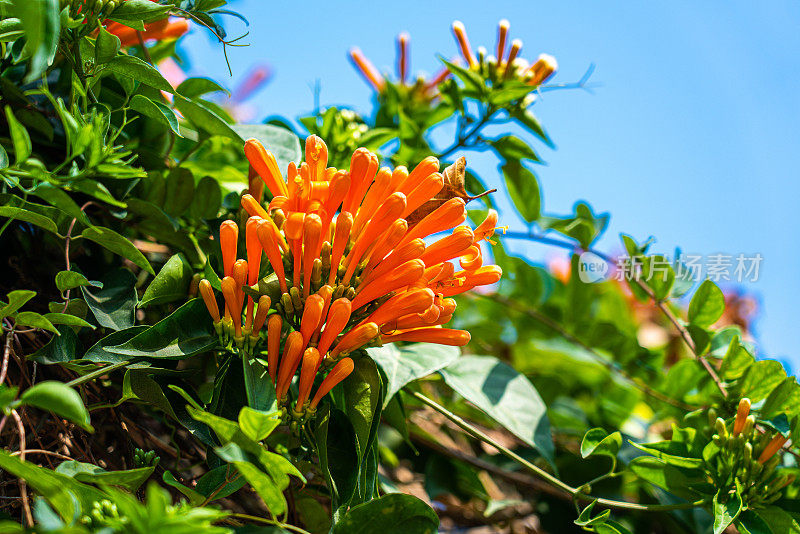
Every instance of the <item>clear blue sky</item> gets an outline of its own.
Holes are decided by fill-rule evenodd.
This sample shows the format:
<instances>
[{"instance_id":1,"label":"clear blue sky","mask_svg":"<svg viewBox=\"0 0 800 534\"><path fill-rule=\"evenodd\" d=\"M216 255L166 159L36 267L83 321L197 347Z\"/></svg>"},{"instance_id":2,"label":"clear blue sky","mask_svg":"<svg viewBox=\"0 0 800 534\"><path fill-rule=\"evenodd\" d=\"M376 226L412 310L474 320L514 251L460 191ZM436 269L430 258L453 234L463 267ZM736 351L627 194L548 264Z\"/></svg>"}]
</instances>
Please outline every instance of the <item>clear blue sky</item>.
<instances>
[{"instance_id":1,"label":"clear blue sky","mask_svg":"<svg viewBox=\"0 0 800 534\"><path fill-rule=\"evenodd\" d=\"M412 72L438 70L435 54L455 55L457 51L448 27L454 18L464 21L473 45L494 46L497 20L510 19L512 36L524 40L523 56L530 59L545 51L557 57L561 69L555 81L577 81L590 63L596 63L594 95L576 91L549 92L534 108L557 145L555 152L542 146L540 152L549 165L536 168L544 194L544 209L550 213L567 213L578 198L588 200L596 211L610 211L613 219L599 248L616 251L619 232L633 232L639 240L653 234L658 240L653 250L670 254L678 245L687 253L763 254L760 280L745 287L760 299L760 317L756 326L762 354L800 365L796 300L800 295L800 240L793 217L800 195L800 4L794 0L763 2L570 2L538 1L332 2L269 2L262 0L237 0L230 5L250 20L249 48L228 49L234 76L228 76L220 48L203 32L195 29L181 48L191 74L211 76L233 87L251 64L267 61L275 74L270 84L252 99L262 117L278 113L291 117L312 110L314 81L321 80L321 104L345 104L369 113L371 92L354 72L345 55L349 47L357 44L381 70L394 69L394 37L403 30L411 34ZM491 183L497 173L490 159L477 157L469 163ZM515 248L535 260L544 260L547 250L526 243ZM231 35L243 28L233 20L228 25Z\"/></svg>"}]
</instances>

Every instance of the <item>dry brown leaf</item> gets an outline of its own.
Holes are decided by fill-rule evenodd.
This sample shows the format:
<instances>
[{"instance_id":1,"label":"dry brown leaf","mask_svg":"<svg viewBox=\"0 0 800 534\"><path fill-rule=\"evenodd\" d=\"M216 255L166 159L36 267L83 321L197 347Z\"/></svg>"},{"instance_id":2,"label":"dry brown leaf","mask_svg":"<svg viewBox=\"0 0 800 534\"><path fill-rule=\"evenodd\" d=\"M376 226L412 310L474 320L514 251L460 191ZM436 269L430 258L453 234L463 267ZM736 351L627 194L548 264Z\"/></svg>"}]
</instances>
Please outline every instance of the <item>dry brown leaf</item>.
<instances>
[{"instance_id":1,"label":"dry brown leaf","mask_svg":"<svg viewBox=\"0 0 800 534\"><path fill-rule=\"evenodd\" d=\"M409 228L414 226L427 215L452 198L462 198L466 203L496 191L495 189L489 190L475 196L470 196L465 190L466 161L465 157L460 157L457 161L446 168L442 173L444 180L444 185L440 192L432 199L426 202L406 218Z\"/></svg>"}]
</instances>

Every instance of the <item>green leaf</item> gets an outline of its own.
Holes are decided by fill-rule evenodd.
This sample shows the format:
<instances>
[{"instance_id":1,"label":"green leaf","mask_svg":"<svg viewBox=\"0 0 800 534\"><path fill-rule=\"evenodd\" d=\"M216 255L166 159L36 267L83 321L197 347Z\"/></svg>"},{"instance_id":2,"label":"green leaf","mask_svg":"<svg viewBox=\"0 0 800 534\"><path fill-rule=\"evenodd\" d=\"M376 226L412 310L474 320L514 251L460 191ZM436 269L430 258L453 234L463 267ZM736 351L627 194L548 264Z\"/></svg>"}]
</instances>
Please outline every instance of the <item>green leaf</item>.
<instances>
[{"instance_id":1,"label":"green leaf","mask_svg":"<svg viewBox=\"0 0 800 534\"><path fill-rule=\"evenodd\" d=\"M540 216L541 203L540 192L538 181L535 175L518 161L509 161L502 166L502 170L509 195L514 205L522 217L529 223L537 220Z\"/></svg>"},{"instance_id":2,"label":"green leaf","mask_svg":"<svg viewBox=\"0 0 800 534\"><path fill-rule=\"evenodd\" d=\"M24 312L19 312L15 318L15 323L19 326L28 326L52 332L61 335L50 321L42 315L31 311L22 311Z\"/></svg>"},{"instance_id":3,"label":"green leaf","mask_svg":"<svg viewBox=\"0 0 800 534\"><path fill-rule=\"evenodd\" d=\"M267 413L245 406L241 409L238 419L239 425L243 433L252 440L257 442L263 440L272 433L272 431L280 425L281 421L281 415L280 411L275 411Z\"/></svg>"},{"instance_id":4,"label":"green leaf","mask_svg":"<svg viewBox=\"0 0 800 534\"><path fill-rule=\"evenodd\" d=\"M117 486L122 487L132 492L137 491L142 485L152 474L155 468L154 466L133 469L112 471L108 471L96 465L77 461L64 461L56 467L56 472L69 476L80 482L103 486Z\"/></svg>"},{"instance_id":5,"label":"green leaf","mask_svg":"<svg viewBox=\"0 0 800 534\"><path fill-rule=\"evenodd\" d=\"M468 401L472 403L528 445L536 448L548 461L552 462L554 450L546 407L538 392L527 378L511 367L494 357L467 355L462 357L439 371L447 384Z\"/></svg>"},{"instance_id":6,"label":"green leaf","mask_svg":"<svg viewBox=\"0 0 800 534\"><path fill-rule=\"evenodd\" d=\"M0 145L0 170L4 169L8 167L10 163L7 152L6 152L5 148Z\"/></svg>"},{"instance_id":7,"label":"green leaf","mask_svg":"<svg viewBox=\"0 0 800 534\"><path fill-rule=\"evenodd\" d=\"M83 319L79 317L66 313L51 312L43 315L43 317L53 325L63 325L83 327L88 327L95 330L95 327Z\"/></svg>"},{"instance_id":8,"label":"green leaf","mask_svg":"<svg viewBox=\"0 0 800 534\"><path fill-rule=\"evenodd\" d=\"M107 71L119 75L128 77L151 87L171 93L175 92L170 84L155 67L135 56L125 55L120 55L115 57L102 67L104 73Z\"/></svg>"},{"instance_id":9,"label":"green leaf","mask_svg":"<svg viewBox=\"0 0 800 534\"><path fill-rule=\"evenodd\" d=\"M120 3L116 9L112 11L109 17L112 20L133 27L130 23L137 22L149 22L163 18L170 10L171 5L162 5L146 0L127 0L124 2ZM137 29L143 30L143 27Z\"/></svg>"},{"instance_id":10,"label":"green leaf","mask_svg":"<svg viewBox=\"0 0 800 534\"><path fill-rule=\"evenodd\" d=\"M222 193L218 182L210 176L204 176L198 183L192 201L190 208L190 212L194 217L204 219L211 219L216 218L220 208L222 199Z\"/></svg>"},{"instance_id":11,"label":"green leaf","mask_svg":"<svg viewBox=\"0 0 800 534\"><path fill-rule=\"evenodd\" d=\"M199 131L203 131L210 136L218 135L230 138L238 142L242 139L222 117L201 100L197 99L190 100L179 95L175 95L174 104L184 117L190 121Z\"/></svg>"},{"instance_id":12,"label":"green leaf","mask_svg":"<svg viewBox=\"0 0 800 534\"><path fill-rule=\"evenodd\" d=\"M750 366L744 374L738 385L740 393L740 397L747 397L754 403L758 402L765 398L786 379L786 374L785 370L780 362L773 360L761 360Z\"/></svg>"},{"instance_id":13,"label":"green leaf","mask_svg":"<svg viewBox=\"0 0 800 534\"><path fill-rule=\"evenodd\" d=\"M197 77L185 79L176 89L176 92L185 97L190 99L202 96L205 94L215 92L224 92L230 97L230 92L213 80L207 78Z\"/></svg>"},{"instance_id":14,"label":"green leaf","mask_svg":"<svg viewBox=\"0 0 800 534\"><path fill-rule=\"evenodd\" d=\"M661 255L653 255L644 258L642 264L642 278L651 289L654 295L657 300L662 300L668 297L675 281L675 273L669 261L669 259Z\"/></svg>"},{"instance_id":15,"label":"green leaf","mask_svg":"<svg viewBox=\"0 0 800 534\"><path fill-rule=\"evenodd\" d=\"M725 307L725 301L723 293L715 283L709 280L705 280L698 288L691 300L688 311L688 318L690 323L703 327L709 326L718 320L721 316Z\"/></svg>"},{"instance_id":16,"label":"green leaf","mask_svg":"<svg viewBox=\"0 0 800 534\"><path fill-rule=\"evenodd\" d=\"M608 434L603 428L593 428L586 432L583 438L580 449L582 458L586 458L593 455L603 455L615 458L622 444L622 437L619 431Z\"/></svg>"},{"instance_id":17,"label":"green leaf","mask_svg":"<svg viewBox=\"0 0 800 534\"><path fill-rule=\"evenodd\" d=\"M209 498L211 501L224 498L234 493L246 484L246 480L240 476L235 467L229 464L219 466L207 472L197 481L196 490L205 498Z\"/></svg>"},{"instance_id":18,"label":"green leaf","mask_svg":"<svg viewBox=\"0 0 800 534\"><path fill-rule=\"evenodd\" d=\"M165 202L163 207L164 211L170 215L177 216L181 215L187 210L191 203L194 195L195 185L194 179L190 170L186 168L180 167L170 171L167 177L166 182Z\"/></svg>"},{"instance_id":19,"label":"green leaf","mask_svg":"<svg viewBox=\"0 0 800 534\"><path fill-rule=\"evenodd\" d=\"M497 153L501 157L507 161L521 160L526 159L536 162L540 162L541 160L534 151L525 141L514 135L508 135L487 141Z\"/></svg>"},{"instance_id":20,"label":"green leaf","mask_svg":"<svg viewBox=\"0 0 800 534\"><path fill-rule=\"evenodd\" d=\"M89 414L79 394L73 389L58 381L45 381L36 384L23 392L20 398L23 404L37 407L44 410L49 410L64 418L73 422L85 430L92 431Z\"/></svg>"},{"instance_id":21,"label":"green leaf","mask_svg":"<svg viewBox=\"0 0 800 534\"><path fill-rule=\"evenodd\" d=\"M49 218L43 215L19 207L7 206L0 206L0 217L7 217L13 220L18 220L32 224L58 235L58 229L55 223Z\"/></svg>"},{"instance_id":22,"label":"green leaf","mask_svg":"<svg viewBox=\"0 0 800 534\"><path fill-rule=\"evenodd\" d=\"M756 510L756 514L767 524L774 534L800 534L800 527L795 519L787 512L776 506L770 506L766 508Z\"/></svg>"},{"instance_id":23,"label":"green leaf","mask_svg":"<svg viewBox=\"0 0 800 534\"><path fill-rule=\"evenodd\" d=\"M100 326L117 330L123 330L133 327L136 303L138 299L135 287L136 279L132 272L124 268L120 268L110 272L102 279L102 290L91 291L85 286L81 287L82 294L90 310Z\"/></svg>"},{"instance_id":24,"label":"green leaf","mask_svg":"<svg viewBox=\"0 0 800 534\"><path fill-rule=\"evenodd\" d=\"M629 464L630 470L641 478L684 499L693 501L699 496L688 488L692 484L706 482L702 471L681 468L669 465L655 457L643 456L633 459Z\"/></svg>"},{"instance_id":25,"label":"green leaf","mask_svg":"<svg viewBox=\"0 0 800 534\"><path fill-rule=\"evenodd\" d=\"M277 401L274 384L273 385L266 366L255 358L242 355L243 367L243 373L247 399L249 407L264 412L269 413L273 411L277 408Z\"/></svg>"},{"instance_id":26,"label":"green leaf","mask_svg":"<svg viewBox=\"0 0 800 534\"><path fill-rule=\"evenodd\" d=\"M367 454L376 437L383 401L382 381L375 362L367 357L356 360L354 371L341 383L344 399L344 410L354 428L360 469L363 473ZM362 480L360 485L362 502L371 498L371 494L367 494L362 490L370 481Z\"/></svg>"},{"instance_id":27,"label":"green leaf","mask_svg":"<svg viewBox=\"0 0 800 534\"><path fill-rule=\"evenodd\" d=\"M97 66L108 62L115 58L120 49L121 43L119 37L109 32L105 27L101 25L95 43L95 62Z\"/></svg>"},{"instance_id":28,"label":"green leaf","mask_svg":"<svg viewBox=\"0 0 800 534\"><path fill-rule=\"evenodd\" d=\"M713 534L722 534L730 524L734 522L739 515L743 508L743 504L741 496L737 490L731 495L724 495L724 499L721 499L720 491L716 493L713 499L713 509L714 517Z\"/></svg>"},{"instance_id":29,"label":"green leaf","mask_svg":"<svg viewBox=\"0 0 800 534\"><path fill-rule=\"evenodd\" d=\"M20 21L25 32L26 41L25 51L30 57L30 69L25 79L28 83L38 79L53 62L55 56L60 34L60 9L58 0L13 0L12 6L14 14Z\"/></svg>"},{"instance_id":30,"label":"green leaf","mask_svg":"<svg viewBox=\"0 0 800 534\"><path fill-rule=\"evenodd\" d=\"M193 489L186 486L177 481L172 473L165 471L162 476L162 481L169 486L173 487L180 492L186 497L188 498L189 502L192 506L197 506L206 500L206 496Z\"/></svg>"},{"instance_id":31,"label":"green leaf","mask_svg":"<svg viewBox=\"0 0 800 534\"><path fill-rule=\"evenodd\" d=\"M527 109L514 109L509 114L523 126L536 136L551 148L555 147L548 135L541 125L539 121L533 113Z\"/></svg>"},{"instance_id":32,"label":"green leaf","mask_svg":"<svg viewBox=\"0 0 800 534\"><path fill-rule=\"evenodd\" d=\"M162 268L147 288L139 304L143 308L151 305L167 303L186 298L193 273L193 269L184 255L180 253L172 256Z\"/></svg>"},{"instance_id":33,"label":"green leaf","mask_svg":"<svg viewBox=\"0 0 800 534\"><path fill-rule=\"evenodd\" d=\"M648 446L629 441L633 446L658 458L667 464L673 466L693 469L702 467L705 461L701 458L689 457L678 454L673 454L677 448L675 445L683 446L670 441L660 442L651 445L659 445L659 447ZM685 447L679 452L685 453Z\"/></svg>"},{"instance_id":34,"label":"green leaf","mask_svg":"<svg viewBox=\"0 0 800 534\"><path fill-rule=\"evenodd\" d=\"M151 358L182 359L214 348L218 343L218 338L212 326L212 322L207 310L201 299L192 299L170 315L135 336L126 342L116 346L106 347L107 351L118 354Z\"/></svg>"},{"instance_id":35,"label":"green leaf","mask_svg":"<svg viewBox=\"0 0 800 534\"><path fill-rule=\"evenodd\" d=\"M148 98L140 94L133 96L129 104L131 108L150 118L158 121L171 130L177 135L182 137L177 117L172 109L161 102Z\"/></svg>"},{"instance_id":36,"label":"green leaf","mask_svg":"<svg viewBox=\"0 0 800 534\"><path fill-rule=\"evenodd\" d=\"M781 534L781 531L773 532L769 525L754 512L749 510L746 510L741 513L738 518L736 524L740 534Z\"/></svg>"},{"instance_id":37,"label":"green leaf","mask_svg":"<svg viewBox=\"0 0 800 534\"><path fill-rule=\"evenodd\" d=\"M386 378L386 393L384 399L384 409L394 395L406 385L418 379L429 375L445 367L456 360L460 355L460 350L455 347L426 343L415 343L399 347L393 344L367 349L367 353L380 367Z\"/></svg>"},{"instance_id":38,"label":"green leaf","mask_svg":"<svg viewBox=\"0 0 800 534\"><path fill-rule=\"evenodd\" d=\"M593 509L597 502L596 498L587 506L583 509L574 523L579 526L584 527L596 525L606 522L610 515L610 509L606 509L596 516L592 517Z\"/></svg>"},{"instance_id":39,"label":"green leaf","mask_svg":"<svg viewBox=\"0 0 800 534\"><path fill-rule=\"evenodd\" d=\"M486 91L486 86L483 80L479 74L473 71L442 59L441 60L452 73L464 83L465 88L474 91L478 95L483 95Z\"/></svg>"},{"instance_id":40,"label":"green leaf","mask_svg":"<svg viewBox=\"0 0 800 534\"><path fill-rule=\"evenodd\" d=\"M71 522L84 510L91 510L94 502L105 498L104 493L90 486L81 483L68 476L41 467L13 456L4 450L0 448L0 468L17 477L26 481L28 485L48 501L64 520Z\"/></svg>"},{"instance_id":41,"label":"green leaf","mask_svg":"<svg viewBox=\"0 0 800 534\"><path fill-rule=\"evenodd\" d=\"M88 226L91 224L85 213L80 209L75 201L61 188L48 183L42 183L30 192L41 198L53 206Z\"/></svg>"},{"instance_id":42,"label":"green leaf","mask_svg":"<svg viewBox=\"0 0 800 534\"><path fill-rule=\"evenodd\" d=\"M55 275L55 283L58 290L62 293L67 290L83 286L90 286L102 288L102 283L90 281L82 274L74 271L61 271Z\"/></svg>"},{"instance_id":43,"label":"green leaf","mask_svg":"<svg viewBox=\"0 0 800 534\"><path fill-rule=\"evenodd\" d=\"M85 228L81 234L83 237L99 244L112 252L129 260L151 274L156 274L149 262L141 252L129 241L123 236L108 228L97 226Z\"/></svg>"},{"instance_id":44,"label":"green leaf","mask_svg":"<svg viewBox=\"0 0 800 534\"><path fill-rule=\"evenodd\" d=\"M15 290L8 293L7 296L8 303L0 307L0 319L1 319L13 314L32 298L36 295L36 291L26 290Z\"/></svg>"},{"instance_id":45,"label":"green leaf","mask_svg":"<svg viewBox=\"0 0 800 534\"><path fill-rule=\"evenodd\" d=\"M336 510L341 506L345 506L351 501L356 490L359 474L359 462L353 427L345 414L340 410L333 408L328 410L327 406L319 411L316 419L315 438L317 443L320 467L332 495L332 508Z\"/></svg>"},{"instance_id":46,"label":"green leaf","mask_svg":"<svg viewBox=\"0 0 800 534\"><path fill-rule=\"evenodd\" d=\"M299 138L293 133L287 129L269 124L238 124L232 126L233 130L238 134L242 142L252 138L259 140L275 157L279 168L285 170L290 162L298 163L302 160L300 142Z\"/></svg>"},{"instance_id":47,"label":"green leaf","mask_svg":"<svg viewBox=\"0 0 800 534\"><path fill-rule=\"evenodd\" d=\"M388 494L381 497L351 508L331 530L331 534L369 534L377 532L384 534L433 534L437 532L439 524L438 516L425 502L414 496L405 494Z\"/></svg>"}]
</instances>

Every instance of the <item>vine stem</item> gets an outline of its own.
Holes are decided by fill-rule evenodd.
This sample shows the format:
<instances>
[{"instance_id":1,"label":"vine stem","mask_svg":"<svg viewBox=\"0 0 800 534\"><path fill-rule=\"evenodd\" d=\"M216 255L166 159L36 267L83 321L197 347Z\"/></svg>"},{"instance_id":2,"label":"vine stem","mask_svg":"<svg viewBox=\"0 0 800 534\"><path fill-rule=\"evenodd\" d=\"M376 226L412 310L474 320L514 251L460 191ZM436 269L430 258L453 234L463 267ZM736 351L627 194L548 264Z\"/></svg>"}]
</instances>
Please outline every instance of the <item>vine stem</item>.
<instances>
[{"instance_id":1,"label":"vine stem","mask_svg":"<svg viewBox=\"0 0 800 534\"><path fill-rule=\"evenodd\" d=\"M69 387L74 387L109 373L114 370L122 368L134 363L138 360L134 359L134 360L120 362L102 367L96 370L81 376L66 383L65 385Z\"/></svg>"},{"instance_id":2,"label":"vine stem","mask_svg":"<svg viewBox=\"0 0 800 534\"><path fill-rule=\"evenodd\" d=\"M229 516L231 517L264 523L265 524L274 525L284 529L290 530L299 534L312 534L300 527L283 523L279 521L246 514L240 513L233 513Z\"/></svg>"},{"instance_id":3,"label":"vine stem","mask_svg":"<svg viewBox=\"0 0 800 534\"><path fill-rule=\"evenodd\" d=\"M503 454L518 463L549 483L566 492L576 499L584 501L596 501L598 505L618 509L644 511L665 511L685 509L689 509L706 504L704 500L699 501L665 505L657 504L642 504L595 497L587 494L578 489L567 484L551 474L513 452L482 432L460 417L421 393L405 388L404 391L426 405L443 415L471 436L497 449Z\"/></svg>"}]
</instances>

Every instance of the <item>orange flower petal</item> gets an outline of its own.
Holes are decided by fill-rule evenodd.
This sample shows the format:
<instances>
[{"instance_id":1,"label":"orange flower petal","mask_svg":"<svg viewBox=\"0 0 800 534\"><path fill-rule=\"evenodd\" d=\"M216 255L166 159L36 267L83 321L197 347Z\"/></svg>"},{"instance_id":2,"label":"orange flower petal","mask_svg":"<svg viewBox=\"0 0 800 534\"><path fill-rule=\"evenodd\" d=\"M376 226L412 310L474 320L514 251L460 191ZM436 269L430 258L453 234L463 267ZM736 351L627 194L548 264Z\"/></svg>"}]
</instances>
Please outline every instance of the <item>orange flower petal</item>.
<instances>
[{"instance_id":1,"label":"orange flower petal","mask_svg":"<svg viewBox=\"0 0 800 534\"><path fill-rule=\"evenodd\" d=\"M257 226L257 236L268 259L279 281L280 287L282 293L288 293L288 289L286 281L281 252L276 240L276 234L277 230L271 221L264 221Z\"/></svg>"},{"instance_id":2,"label":"orange flower petal","mask_svg":"<svg viewBox=\"0 0 800 534\"><path fill-rule=\"evenodd\" d=\"M265 149L261 142L255 139L250 139L245 142L244 151L249 162L263 180L273 196L288 196L288 191L287 186L283 179L274 156L271 152Z\"/></svg>"},{"instance_id":3,"label":"orange flower petal","mask_svg":"<svg viewBox=\"0 0 800 534\"><path fill-rule=\"evenodd\" d=\"M426 342L454 346L465 346L470 340L470 335L467 331L435 327L428 327L397 332L393 334L383 336L381 340L385 343L400 341L415 342Z\"/></svg>"},{"instance_id":4,"label":"orange flower petal","mask_svg":"<svg viewBox=\"0 0 800 534\"><path fill-rule=\"evenodd\" d=\"M477 66L477 62L472 52L465 28L462 22L458 21L454 21L452 24L452 29L462 56L467 63L472 68Z\"/></svg>"},{"instance_id":5,"label":"orange flower petal","mask_svg":"<svg viewBox=\"0 0 800 534\"><path fill-rule=\"evenodd\" d=\"M336 359L339 355L343 353L347 354L361 347L375 339L379 334L379 329L377 324L371 322L369 323L361 324L355 327L342 337L334 348L330 353L331 359Z\"/></svg>"},{"instance_id":6,"label":"orange flower petal","mask_svg":"<svg viewBox=\"0 0 800 534\"><path fill-rule=\"evenodd\" d=\"M350 235L353 223L353 217L351 213L347 212L341 212L337 218L334 233L331 260L331 268L327 284L333 286L337 277L340 264L344 251L350 240Z\"/></svg>"},{"instance_id":7,"label":"orange flower petal","mask_svg":"<svg viewBox=\"0 0 800 534\"><path fill-rule=\"evenodd\" d=\"M407 178L398 190L400 192L409 195L411 191L418 187L420 183L431 175L438 172L439 168L439 160L432 156L428 156L419 163L409 174Z\"/></svg>"},{"instance_id":8,"label":"orange flower petal","mask_svg":"<svg viewBox=\"0 0 800 534\"><path fill-rule=\"evenodd\" d=\"M769 460L773 456L781 449L788 439L779 433L778 435L775 435L765 448L760 455L758 459L758 463L763 464Z\"/></svg>"},{"instance_id":9,"label":"orange flower petal","mask_svg":"<svg viewBox=\"0 0 800 534\"><path fill-rule=\"evenodd\" d=\"M373 181L379 165L377 156L365 148L359 148L354 153L351 159L350 173L351 185L343 203L343 210L352 213L356 213L358 206L361 205L363 198Z\"/></svg>"},{"instance_id":10,"label":"orange flower petal","mask_svg":"<svg viewBox=\"0 0 800 534\"><path fill-rule=\"evenodd\" d=\"M403 32L398 35L397 41L398 51L398 72L401 84L406 84L409 63L408 54L409 42L410 38L407 32Z\"/></svg>"},{"instance_id":11,"label":"orange flower petal","mask_svg":"<svg viewBox=\"0 0 800 534\"><path fill-rule=\"evenodd\" d=\"M328 312L326 322L319 341L318 347L322 355L326 354L335 340L345 327L350 319L352 308L351 302L346 298L341 298L332 302Z\"/></svg>"},{"instance_id":12,"label":"orange flower petal","mask_svg":"<svg viewBox=\"0 0 800 534\"><path fill-rule=\"evenodd\" d=\"M315 294L310 296L306 299L300 325L304 345L307 345L318 325L322 316L325 303L322 296Z\"/></svg>"},{"instance_id":13,"label":"orange flower petal","mask_svg":"<svg viewBox=\"0 0 800 534\"><path fill-rule=\"evenodd\" d=\"M302 357L303 347L302 333L296 331L290 333L286 341L279 367L277 394L278 399L282 399L287 392L292 379L298 367Z\"/></svg>"},{"instance_id":14,"label":"orange flower petal","mask_svg":"<svg viewBox=\"0 0 800 534\"><path fill-rule=\"evenodd\" d=\"M405 208L406 202L406 197L401 193L392 193L381 205L375 212L374 216L370 219L361 235L358 237L353 248L347 256L347 269L342 283L348 284L367 247L374 244L376 240L393 222L399 218Z\"/></svg>"},{"instance_id":15,"label":"orange flower petal","mask_svg":"<svg viewBox=\"0 0 800 534\"><path fill-rule=\"evenodd\" d=\"M738 404L737 413L734 423L733 430L733 435L736 436L741 433L745 425L746 420L750 412L751 402L749 398L742 398Z\"/></svg>"},{"instance_id":16,"label":"orange flower petal","mask_svg":"<svg viewBox=\"0 0 800 534\"><path fill-rule=\"evenodd\" d=\"M421 258L425 263L425 265L429 267L462 255L471 247L474 241L474 233L467 227L463 226L457 228L452 234L435 242L427 247Z\"/></svg>"},{"instance_id":17,"label":"orange flower petal","mask_svg":"<svg viewBox=\"0 0 800 534\"><path fill-rule=\"evenodd\" d=\"M352 302L353 309L357 309L382 296L413 283L423 275L424 271L424 263L420 258L406 262L394 270L374 280L361 289Z\"/></svg>"},{"instance_id":18,"label":"orange flower petal","mask_svg":"<svg viewBox=\"0 0 800 534\"><path fill-rule=\"evenodd\" d=\"M278 314L274 314L269 316L267 324L268 360L268 371L273 383L277 388L276 378L278 366L281 336L283 322L282 317Z\"/></svg>"},{"instance_id":19,"label":"orange flower petal","mask_svg":"<svg viewBox=\"0 0 800 534\"><path fill-rule=\"evenodd\" d=\"M392 252L384 259L380 263L368 276L364 277L359 288L380 277L410 260L416 259L421 257L425 250L425 242L421 239L416 239L396 249Z\"/></svg>"},{"instance_id":20,"label":"orange flower petal","mask_svg":"<svg viewBox=\"0 0 800 534\"><path fill-rule=\"evenodd\" d=\"M232 273L233 266L236 259L238 239L238 226L233 221L227 220L220 224L220 244L222 253L223 265L223 270L224 276L230 276Z\"/></svg>"},{"instance_id":21,"label":"orange flower petal","mask_svg":"<svg viewBox=\"0 0 800 534\"><path fill-rule=\"evenodd\" d=\"M405 243L416 238L424 238L432 234L447 230L461 224L466 218L466 214L465 203L463 199L457 197L449 200L427 215L417 224L409 230L402 243Z\"/></svg>"},{"instance_id":22,"label":"orange flower petal","mask_svg":"<svg viewBox=\"0 0 800 534\"><path fill-rule=\"evenodd\" d=\"M434 294L432 290L428 288L417 289L401 293L392 297L373 312L364 322L373 322L379 325L383 325L395 320L400 317L409 314L414 314L422 312L432 305L434 301Z\"/></svg>"},{"instance_id":23,"label":"orange flower petal","mask_svg":"<svg viewBox=\"0 0 800 534\"><path fill-rule=\"evenodd\" d=\"M205 279L202 279L199 284L199 291L204 302L214 323L219 323L220 319L220 315L218 305L211 285L209 281Z\"/></svg>"},{"instance_id":24,"label":"orange flower petal","mask_svg":"<svg viewBox=\"0 0 800 534\"><path fill-rule=\"evenodd\" d=\"M311 172L310 177L312 182L317 181L324 180L325 170L327 166L328 158L328 149L324 141L319 137L315 135L310 135L306 138L305 147L305 160L308 165Z\"/></svg>"},{"instance_id":25,"label":"orange flower petal","mask_svg":"<svg viewBox=\"0 0 800 534\"><path fill-rule=\"evenodd\" d=\"M442 189L444 185L444 176L437 172L431 174L427 177L422 179L416 187L408 193L407 204L406 209L402 216L407 217L421 206L435 197Z\"/></svg>"},{"instance_id":26,"label":"orange flower petal","mask_svg":"<svg viewBox=\"0 0 800 534\"><path fill-rule=\"evenodd\" d=\"M230 275L223 278L221 285L222 291L228 310L229 310L234 324L236 337L241 337L242 333L241 332L241 314L242 302L237 293L237 287L239 287L234 279Z\"/></svg>"},{"instance_id":27,"label":"orange flower petal","mask_svg":"<svg viewBox=\"0 0 800 534\"><path fill-rule=\"evenodd\" d=\"M310 409L315 410L323 397L334 387L352 373L354 366L353 360L349 358L344 358L338 362L322 382L310 404Z\"/></svg>"},{"instance_id":28,"label":"orange flower petal","mask_svg":"<svg viewBox=\"0 0 800 534\"><path fill-rule=\"evenodd\" d=\"M353 47L349 53L350 57L359 71L365 79L376 91L381 92L384 88L386 82L375 66L370 62L359 48Z\"/></svg>"},{"instance_id":29,"label":"orange flower petal","mask_svg":"<svg viewBox=\"0 0 800 534\"><path fill-rule=\"evenodd\" d=\"M318 256L317 251L321 243L322 221L318 215L314 214L310 214L305 217L303 235L303 289L302 293L304 298L308 298L311 287L311 279L313 262Z\"/></svg>"},{"instance_id":30,"label":"orange flower petal","mask_svg":"<svg viewBox=\"0 0 800 534\"><path fill-rule=\"evenodd\" d=\"M314 347L310 347L305 350L303 355L299 383L299 392L295 407L295 412L300 412L303 406L308 399L313 385L317 369L321 361L321 356L318 350Z\"/></svg>"},{"instance_id":31,"label":"orange flower petal","mask_svg":"<svg viewBox=\"0 0 800 534\"><path fill-rule=\"evenodd\" d=\"M498 65L502 65L505 52L505 47L507 35L510 28L510 24L508 20L504 19L499 22L498 27L498 34L496 54L497 62Z\"/></svg>"},{"instance_id":32,"label":"orange flower petal","mask_svg":"<svg viewBox=\"0 0 800 534\"><path fill-rule=\"evenodd\" d=\"M271 305L271 301L270 297L266 295L262 295L259 300L257 309L252 329L253 335L258 335L258 333L262 328L266 320Z\"/></svg>"},{"instance_id":33,"label":"orange flower petal","mask_svg":"<svg viewBox=\"0 0 800 534\"><path fill-rule=\"evenodd\" d=\"M264 219L269 219L269 216L267 212L255 198L250 194L243 194L241 201L242 208L251 216L256 216L260 217Z\"/></svg>"}]
</instances>

